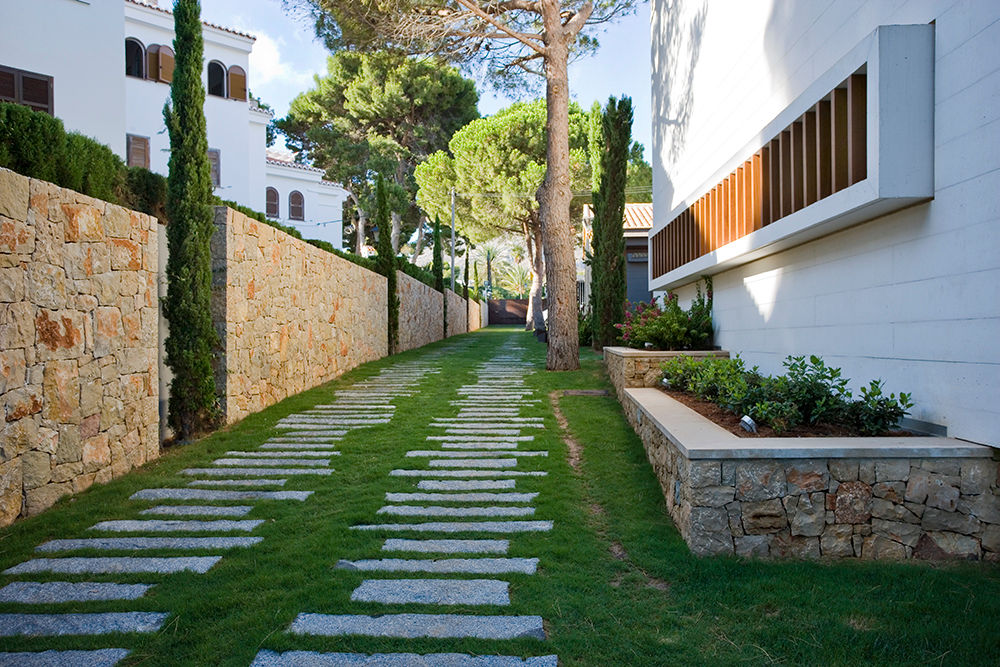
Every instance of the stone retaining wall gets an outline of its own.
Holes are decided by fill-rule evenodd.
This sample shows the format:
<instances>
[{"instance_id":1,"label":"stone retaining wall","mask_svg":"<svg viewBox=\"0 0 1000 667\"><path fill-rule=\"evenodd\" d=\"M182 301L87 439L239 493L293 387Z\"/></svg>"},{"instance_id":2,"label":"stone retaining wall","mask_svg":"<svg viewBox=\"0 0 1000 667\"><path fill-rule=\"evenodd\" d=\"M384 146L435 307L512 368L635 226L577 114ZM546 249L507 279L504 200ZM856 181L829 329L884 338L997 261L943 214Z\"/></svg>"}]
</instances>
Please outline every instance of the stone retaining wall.
<instances>
[{"instance_id":1,"label":"stone retaining wall","mask_svg":"<svg viewBox=\"0 0 1000 667\"><path fill-rule=\"evenodd\" d=\"M483 327L482 321L483 304L475 300L470 298L467 303L467 318L469 331L475 331Z\"/></svg>"},{"instance_id":2,"label":"stone retaining wall","mask_svg":"<svg viewBox=\"0 0 1000 667\"><path fill-rule=\"evenodd\" d=\"M623 397L624 388L659 386L662 375L660 365L667 360L679 356L706 357L718 357L729 358L730 352L722 350L696 351L655 351L616 346L603 348L604 362L611 381L620 401Z\"/></svg>"},{"instance_id":3,"label":"stone retaining wall","mask_svg":"<svg viewBox=\"0 0 1000 667\"><path fill-rule=\"evenodd\" d=\"M0 168L0 404L5 418L0 426L0 526L9 524L20 516L37 514L65 495L121 475L159 455L157 392L157 251L155 218Z\"/></svg>"},{"instance_id":4,"label":"stone retaining wall","mask_svg":"<svg viewBox=\"0 0 1000 667\"><path fill-rule=\"evenodd\" d=\"M399 352L419 347L441 339L443 335L443 299L441 293L421 281L397 270L397 294L400 300L399 330Z\"/></svg>"},{"instance_id":5,"label":"stone retaining wall","mask_svg":"<svg viewBox=\"0 0 1000 667\"><path fill-rule=\"evenodd\" d=\"M213 267L213 318L223 346L216 368L216 379L227 424L261 410L285 398L335 378L362 363L386 356L386 278L225 207L217 207L212 245Z\"/></svg>"},{"instance_id":6,"label":"stone retaining wall","mask_svg":"<svg viewBox=\"0 0 1000 667\"><path fill-rule=\"evenodd\" d=\"M651 419L640 417L640 404L627 393L622 401L626 418L639 435L663 491L669 513L692 551L699 555L732 554L763 557L897 559L968 559L1000 562L1000 462L989 458L874 458L862 457L795 459L758 459L742 457L692 461ZM745 440L748 450L755 441Z\"/></svg>"},{"instance_id":7,"label":"stone retaining wall","mask_svg":"<svg viewBox=\"0 0 1000 667\"><path fill-rule=\"evenodd\" d=\"M468 332L468 302L462 297L446 287L444 292L448 301L448 324L447 333L448 337L460 334L464 334Z\"/></svg>"}]
</instances>

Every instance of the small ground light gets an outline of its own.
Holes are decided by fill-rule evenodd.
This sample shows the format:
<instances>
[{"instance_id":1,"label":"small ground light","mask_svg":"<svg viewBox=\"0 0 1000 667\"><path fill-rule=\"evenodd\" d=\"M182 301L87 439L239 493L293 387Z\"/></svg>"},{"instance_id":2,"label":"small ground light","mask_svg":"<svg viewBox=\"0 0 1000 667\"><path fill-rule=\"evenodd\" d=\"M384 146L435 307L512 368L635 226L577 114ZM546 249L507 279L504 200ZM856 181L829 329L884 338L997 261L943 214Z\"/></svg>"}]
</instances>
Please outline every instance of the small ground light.
<instances>
[{"instance_id":1,"label":"small ground light","mask_svg":"<svg viewBox=\"0 0 1000 667\"><path fill-rule=\"evenodd\" d=\"M756 434L758 432L756 423L749 415L745 415L741 418L740 423L741 427L745 430Z\"/></svg>"}]
</instances>

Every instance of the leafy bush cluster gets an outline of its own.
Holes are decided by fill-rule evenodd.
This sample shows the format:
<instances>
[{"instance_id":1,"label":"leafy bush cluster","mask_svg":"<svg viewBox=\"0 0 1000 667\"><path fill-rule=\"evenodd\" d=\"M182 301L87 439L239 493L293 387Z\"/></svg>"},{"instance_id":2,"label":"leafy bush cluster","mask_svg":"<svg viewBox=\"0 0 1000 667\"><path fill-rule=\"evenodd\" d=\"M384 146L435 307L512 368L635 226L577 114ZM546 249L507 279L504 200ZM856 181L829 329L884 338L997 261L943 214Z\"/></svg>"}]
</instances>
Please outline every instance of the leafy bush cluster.
<instances>
[{"instance_id":1,"label":"leafy bush cluster","mask_svg":"<svg viewBox=\"0 0 1000 667\"><path fill-rule=\"evenodd\" d=\"M788 357L784 362L786 374L775 377L763 375L756 366L748 370L740 356L732 359L679 356L663 364L664 384L670 388L689 392L700 398L714 403L739 416L748 415L760 424L766 424L779 433L800 425L830 424L840 426L857 435L880 435L892 429L913 405L910 393L884 395L882 380L874 380L866 387L861 388L861 398L854 400L840 369L828 367L819 357Z\"/></svg>"},{"instance_id":2,"label":"leafy bush cluster","mask_svg":"<svg viewBox=\"0 0 1000 667\"><path fill-rule=\"evenodd\" d=\"M711 349L713 342L711 278L706 277L706 291L702 292L699 284L695 300L687 311L679 305L677 294L669 293L661 309L655 297L650 304L641 302L635 305L626 302L625 322L614 326L621 331L622 340L628 347L643 348L648 343L654 348L661 350L680 350Z\"/></svg>"}]
</instances>

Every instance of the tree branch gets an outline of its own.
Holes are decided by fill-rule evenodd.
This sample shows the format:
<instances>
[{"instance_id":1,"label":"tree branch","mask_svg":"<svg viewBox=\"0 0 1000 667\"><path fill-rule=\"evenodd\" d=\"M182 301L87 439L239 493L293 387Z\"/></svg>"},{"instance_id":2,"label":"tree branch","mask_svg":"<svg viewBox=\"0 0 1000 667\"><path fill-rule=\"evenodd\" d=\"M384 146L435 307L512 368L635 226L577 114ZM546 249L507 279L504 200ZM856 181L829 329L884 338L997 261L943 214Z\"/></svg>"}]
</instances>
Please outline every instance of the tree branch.
<instances>
[{"instance_id":1,"label":"tree branch","mask_svg":"<svg viewBox=\"0 0 1000 667\"><path fill-rule=\"evenodd\" d=\"M464 7L474 14L510 37L519 41L542 56L547 55L547 49L543 46L536 44L532 38L527 35L513 31L501 22L496 20L480 8L476 3L471 0L456 0L458 4Z\"/></svg>"},{"instance_id":2,"label":"tree branch","mask_svg":"<svg viewBox=\"0 0 1000 667\"><path fill-rule=\"evenodd\" d=\"M563 24L564 32L564 36L569 39L575 38L575 37L585 25L593 12L593 2L587 2L579 11L569 16Z\"/></svg>"}]
</instances>

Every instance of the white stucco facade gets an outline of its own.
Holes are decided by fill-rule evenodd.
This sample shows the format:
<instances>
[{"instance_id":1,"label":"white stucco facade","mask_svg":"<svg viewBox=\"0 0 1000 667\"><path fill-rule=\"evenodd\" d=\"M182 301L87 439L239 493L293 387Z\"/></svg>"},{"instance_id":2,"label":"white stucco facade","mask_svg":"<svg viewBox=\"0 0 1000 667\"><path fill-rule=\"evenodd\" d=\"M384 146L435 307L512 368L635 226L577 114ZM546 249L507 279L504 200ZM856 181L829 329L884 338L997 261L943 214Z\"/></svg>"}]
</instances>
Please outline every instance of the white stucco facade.
<instances>
[{"instance_id":1,"label":"white stucco facade","mask_svg":"<svg viewBox=\"0 0 1000 667\"><path fill-rule=\"evenodd\" d=\"M338 185L322 179L323 170L279 159L269 158L266 163L266 175L267 187L276 189L278 196L278 215L269 217L285 225L296 227L305 238L327 241L337 248L342 248L343 238L343 206L346 199L346 191ZM301 192L305 201L303 220L293 220L290 216L289 198L292 192Z\"/></svg>"},{"instance_id":2,"label":"white stucco facade","mask_svg":"<svg viewBox=\"0 0 1000 667\"><path fill-rule=\"evenodd\" d=\"M678 1L654 0L652 13L654 233L668 222L677 208L701 195L714 178L812 87L881 26L917 25L933 32L931 165L910 158L914 171L930 167L930 198L846 228L771 250L771 254L737 266L706 263L703 268L714 275L716 343L775 373L786 355L817 354L855 380L852 387L881 376L891 392L912 391L916 403L912 417L961 438L1000 447L1000 273L1000 104L1000 3L915 0L891 3L839 0L812 2ZM817 215L823 200L795 214ZM899 149L886 149L883 159L900 159ZM738 257L740 249L732 244L719 250ZM872 125L869 114L869 134L893 130ZM694 292L690 284L678 288L683 297ZM885 82L899 82L905 77L884 75Z\"/></svg>"}]
</instances>

